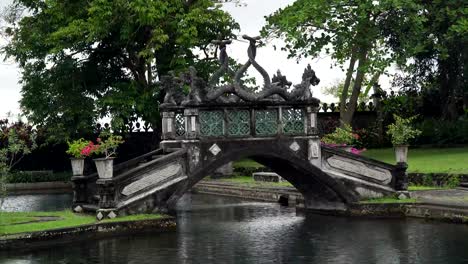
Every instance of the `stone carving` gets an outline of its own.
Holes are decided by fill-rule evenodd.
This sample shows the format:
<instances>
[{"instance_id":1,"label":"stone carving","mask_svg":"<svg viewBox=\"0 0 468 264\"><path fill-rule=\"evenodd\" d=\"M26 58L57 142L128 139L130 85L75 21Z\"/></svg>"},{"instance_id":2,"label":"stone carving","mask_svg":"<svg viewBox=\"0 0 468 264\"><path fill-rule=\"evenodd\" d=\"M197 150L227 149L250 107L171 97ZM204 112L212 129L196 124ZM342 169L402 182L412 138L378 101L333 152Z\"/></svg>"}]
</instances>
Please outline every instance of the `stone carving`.
<instances>
[{"instance_id":1,"label":"stone carving","mask_svg":"<svg viewBox=\"0 0 468 264\"><path fill-rule=\"evenodd\" d=\"M190 68L189 66L189 72L188 76L185 77L185 83L189 85L190 85L190 91L186 99L182 103L182 105L192 104L196 105L202 103L202 98L204 98L206 93L204 89L206 85L205 81L201 78L197 76L197 72L195 68L191 66Z\"/></svg>"},{"instance_id":2,"label":"stone carving","mask_svg":"<svg viewBox=\"0 0 468 264\"><path fill-rule=\"evenodd\" d=\"M153 186L162 182L175 176L181 175L183 171L182 172L182 167L178 162L172 163L158 170L154 170L149 172L145 174L138 180L131 183L124 187L121 193L126 196L131 195L148 187L149 186Z\"/></svg>"},{"instance_id":3,"label":"stone carving","mask_svg":"<svg viewBox=\"0 0 468 264\"><path fill-rule=\"evenodd\" d=\"M273 83L273 85L278 85L276 86L288 88L292 85L292 82L288 81L286 77L287 76L283 76L280 70L278 70L276 75L273 75L272 81Z\"/></svg>"},{"instance_id":4,"label":"stone carving","mask_svg":"<svg viewBox=\"0 0 468 264\"><path fill-rule=\"evenodd\" d=\"M221 152L221 150L219 146L216 143L214 144L210 147L209 151L215 156Z\"/></svg>"},{"instance_id":5,"label":"stone carving","mask_svg":"<svg viewBox=\"0 0 468 264\"><path fill-rule=\"evenodd\" d=\"M165 93L164 102L165 105L176 105L180 104L183 100L185 96L184 96L180 78L175 77L173 72L170 72L170 75L163 76L161 77L161 81L159 83L161 86L161 91L162 89Z\"/></svg>"},{"instance_id":6,"label":"stone carving","mask_svg":"<svg viewBox=\"0 0 468 264\"><path fill-rule=\"evenodd\" d=\"M290 149L294 151L295 152L297 152L300 148L299 144L295 141L290 145Z\"/></svg>"},{"instance_id":7,"label":"stone carving","mask_svg":"<svg viewBox=\"0 0 468 264\"><path fill-rule=\"evenodd\" d=\"M381 169L376 167L371 167L367 166L362 162L334 155L327 159L328 164L333 168L336 169L358 174L381 182L384 184L388 184L392 181L392 176L390 171Z\"/></svg>"},{"instance_id":8,"label":"stone carving","mask_svg":"<svg viewBox=\"0 0 468 264\"><path fill-rule=\"evenodd\" d=\"M316 77L315 72L312 68L311 69L310 63L304 71L301 84L295 85L293 90L291 94L291 99L294 100L299 100L303 101L312 99L312 94L310 90L311 85L315 86L315 85L319 84L320 80L320 79Z\"/></svg>"},{"instance_id":9,"label":"stone carving","mask_svg":"<svg viewBox=\"0 0 468 264\"><path fill-rule=\"evenodd\" d=\"M182 105L198 105L204 103L214 102L223 103L236 103L240 101L253 102L267 100L282 101L301 101L318 100L312 97L310 86L315 86L320 82L309 64L304 71L301 83L294 86L293 92L288 92L288 88L293 84L278 70L271 80L265 69L256 61L257 49L261 44L260 37L252 37L245 35L242 37L250 43L247 51L248 59L236 72L232 71L229 67L229 59L226 48L231 42L230 40L222 40L212 41L213 44L218 45L219 51L219 58L220 68L212 74L208 82L197 76L196 68L190 67L188 73L179 78L173 76L163 76L161 82L162 89L166 92L164 103L166 105L179 105L182 101ZM251 92L243 85L242 78L246 72L252 66L259 72L263 79L264 83L263 89L258 93ZM232 78L233 82L225 85L217 86L221 77L226 74ZM190 92L184 99L182 85L190 85Z\"/></svg>"}]
</instances>

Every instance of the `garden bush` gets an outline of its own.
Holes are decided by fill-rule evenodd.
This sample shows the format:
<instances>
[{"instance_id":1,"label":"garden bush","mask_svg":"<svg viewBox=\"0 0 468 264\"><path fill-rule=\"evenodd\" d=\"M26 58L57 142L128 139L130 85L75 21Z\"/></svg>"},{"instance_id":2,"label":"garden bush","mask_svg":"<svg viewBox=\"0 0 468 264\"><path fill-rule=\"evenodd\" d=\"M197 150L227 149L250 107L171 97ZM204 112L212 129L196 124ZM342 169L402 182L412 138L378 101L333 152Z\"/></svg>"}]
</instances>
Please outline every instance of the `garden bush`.
<instances>
[{"instance_id":1,"label":"garden bush","mask_svg":"<svg viewBox=\"0 0 468 264\"><path fill-rule=\"evenodd\" d=\"M51 171L15 171L7 174L5 178L6 183L28 183L47 182L66 181L70 181L72 176L71 172L60 172L54 173Z\"/></svg>"}]
</instances>

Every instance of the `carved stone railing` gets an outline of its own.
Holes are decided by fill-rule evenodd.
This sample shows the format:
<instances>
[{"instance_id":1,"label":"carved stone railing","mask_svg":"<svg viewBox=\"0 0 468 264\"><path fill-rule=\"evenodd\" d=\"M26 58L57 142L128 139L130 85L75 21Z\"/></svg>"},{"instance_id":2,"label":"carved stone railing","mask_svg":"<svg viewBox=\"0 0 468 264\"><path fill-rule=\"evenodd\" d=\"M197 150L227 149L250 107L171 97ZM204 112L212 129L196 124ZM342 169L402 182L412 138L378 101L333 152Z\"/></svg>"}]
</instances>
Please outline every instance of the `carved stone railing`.
<instances>
[{"instance_id":1,"label":"carved stone railing","mask_svg":"<svg viewBox=\"0 0 468 264\"><path fill-rule=\"evenodd\" d=\"M277 102L273 101L267 102L229 104L195 105L165 107L161 109L163 114L162 136L164 140L183 140L206 139L239 138L280 137L283 136L313 136L318 135L317 122L318 100L311 100L303 102Z\"/></svg>"}]
</instances>

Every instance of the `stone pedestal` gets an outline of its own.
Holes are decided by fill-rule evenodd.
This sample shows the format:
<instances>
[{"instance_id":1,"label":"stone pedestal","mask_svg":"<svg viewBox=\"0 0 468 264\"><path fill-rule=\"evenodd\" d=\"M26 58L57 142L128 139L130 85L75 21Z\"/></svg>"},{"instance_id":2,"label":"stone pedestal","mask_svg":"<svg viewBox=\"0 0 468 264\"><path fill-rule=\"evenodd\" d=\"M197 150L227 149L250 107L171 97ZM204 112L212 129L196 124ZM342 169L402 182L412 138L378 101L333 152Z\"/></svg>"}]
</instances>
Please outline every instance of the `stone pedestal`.
<instances>
[{"instance_id":1,"label":"stone pedestal","mask_svg":"<svg viewBox=\"0 0 468 264\"><path fill-rule=\"evenodd\" d=\"M397 168L395 172L395 190L400 191L406 191L408 187L408 177L406 171L408 167L407 163L403 162L399 162L396 166Z\"/></svg>"},{"instance_id":2,"label":"stone pedestal","mask_svg":"<svg viewBox=\"0 0 468 264\"><path fill-rule=\"evenodd\" d=\"M75 176L70 180L72 181L73 193L73 202L74 204L85 203L86 201L86 196L87 198L86 192L87 186L86 181L84 176Z\"/></svg>"},{"instance_id":3,"label":"stone pedestal","mask_svg":"<svg viewBox=\"0 0 468 264\"><path fill-rule=\"evenodd\" d=\"M252 174L253 178L255 181L272 182L281 182L285 180L281 177L281 176L276 173L272 172L257 172Z\"/></svg>"}]
</instances>

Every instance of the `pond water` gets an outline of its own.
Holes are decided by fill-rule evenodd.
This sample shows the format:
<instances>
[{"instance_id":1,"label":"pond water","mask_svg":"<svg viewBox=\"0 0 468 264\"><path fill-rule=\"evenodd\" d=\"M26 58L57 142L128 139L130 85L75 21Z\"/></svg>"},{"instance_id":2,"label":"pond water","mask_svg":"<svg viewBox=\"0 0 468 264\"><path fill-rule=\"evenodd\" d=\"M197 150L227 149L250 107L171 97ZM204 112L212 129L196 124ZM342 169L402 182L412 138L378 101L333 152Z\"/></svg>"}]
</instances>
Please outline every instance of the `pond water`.
<instances>
[{"instance_id":1,"label":"pond water","mask_svg":"<svg viewBox=\"0 0 468 264\"><path fill-rule=\"evenodd\" d=\"M322 216L309 214L305 215L297 215L294 208L283 207L276 204L255 202L217 196L188 194L179 201L177 218L178 230L174 232L137 234L106 239L71 243L26 253L0 252L0 263L193 263L390 263L468 263L468 226L431 222L413 219L366 219ZM69 207L71 195L42 195L40 196L12 196L5 204L11 210L55 210Z\"/></svg>"}]
</instances>

